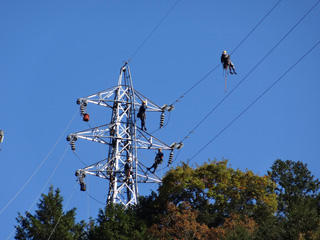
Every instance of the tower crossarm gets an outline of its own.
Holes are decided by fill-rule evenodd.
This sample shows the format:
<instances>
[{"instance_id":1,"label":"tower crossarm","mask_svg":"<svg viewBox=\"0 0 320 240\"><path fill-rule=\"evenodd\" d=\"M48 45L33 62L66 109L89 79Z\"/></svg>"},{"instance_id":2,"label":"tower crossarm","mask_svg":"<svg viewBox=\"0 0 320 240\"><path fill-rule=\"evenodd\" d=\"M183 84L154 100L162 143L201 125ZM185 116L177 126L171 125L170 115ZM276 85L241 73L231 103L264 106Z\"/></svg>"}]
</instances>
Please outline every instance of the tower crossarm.
<instances>
[{"instance_id":1,"label":"tower crossarm","mask_svg":"<svg viewBox=\"0 0 320 240\"><path fill-rule=\"evenodd\" d=\"M76 101L78 102L85 101L85 102L95 104L100 106L112 108L113 106L114 100L113 100L115 92L119 87L120 86L116 86L99 92L86 97L80 98Z\"/></svg>"},{"instance_id":2,"label":"tower crossarm","mask_svg":"<svg viewBox=\"0 0 320 240\"><path fill-rule=\"evenodd\" d=\"M86 140L100 143L105 144L109 144L108 138L109 139L114 139L114 135L113 137L110 133L110 129L116 124L105 124L107 125L103 125L85 130L73 133L72 133L68 136L72 141L72 139L76 140L78 139L82 139Z\"/></svg>"},{"instance_id":3,"label":"tower crossarm","mask_svg":"<svg viewBox=\"0 0 320 240\"><path fill-rule=\"evenodd\" d=\"M91 95L86 97L84 97L77 99L77 102L80 103L84 102L86 103L90 103L101 106L111 108L113 108L115 102L122 103L126 103L124 102L114 100L114 96L118 91L119 95L118 99L123 99L123 96L128 94L128 90L127 86L123 85L119 85ZM134 89L135 100L134 101L135 108L136 112L142 104L143 101L147 101L147 106L146 111L151 112L160 112L171 111L173 108L173 106L169 106L165 104L166 105L160 106L158 105L142 94L136 90Z\"/></svg>"},{"instance_id":4,"label":"tower crossarm","mask_svg":"<svg viewBox=\"0 0 320 240\"><path fill-rule=\"evenodd\" d=\"M141 130L142 129L137 128L137 131L138 133L136 137L137 148L140 149L158 149L160 148L164 150L173 150L173 148L160 140L157 138L146 132Z\"/></svg>"},{"instance_id":5,"label":"tower crossarm","mask_svg":"<svg viewBox=\"0 0 320 240\"><path fill-rule=\"evenodd\" d=\"M102 160L87 166L76 171L76 176L80 185L80 190L85 192L86 188L85 179L86 175L95 176L104 179L108 181L107 196L107 204L112 203L118 203L127 206L137 204L139 192L138 189L138 183L161 183L161 177L157 176L159 170L158 165L162 164L164 155L161 150L169 151L167 168L172 162L174 150L182 147L182 143L173 143L169 145L165 143L156 137L146 132L145 122L148 118L144 113L160 113L159 129L165 126L165 111L170 112L175 107L166 104L162 106L156 104L153 101L134 89L129 66L126 62L121 68L117 86L113 87L107 89L91 95L77 99L83 121L87 122L91 120L87 108L88 104L95 104L111 111L109 124L103 125L72 133L66 137L70 144L72 150L76 151L76 140L81 139L97 143L104 144L108 150L106 157ZM151 159L140 161L139 154L140 150L146 152L149 150L157 150L158 152L153 160L153 164L149 166ZM141 129L137 125L138 120L141 124ZM143 162L147 160L147 166Z\"/></svg>"},{"instance_id":6,"label":"tower crossarm","mask_svg":"<svg viewBox=\"0 0 320 240\"><path fill-rule=\"evenodd\" d=\"M153 102L148 98L141 94L141 93L134 89L135 99L135 105L137 109L136 110L141 106L143 101L147 101L147 106L146 111L153 112L162 112L166 110L167 110L167 105L165 105L162 107L161 107Z\"/></svg>"}]
</instances>

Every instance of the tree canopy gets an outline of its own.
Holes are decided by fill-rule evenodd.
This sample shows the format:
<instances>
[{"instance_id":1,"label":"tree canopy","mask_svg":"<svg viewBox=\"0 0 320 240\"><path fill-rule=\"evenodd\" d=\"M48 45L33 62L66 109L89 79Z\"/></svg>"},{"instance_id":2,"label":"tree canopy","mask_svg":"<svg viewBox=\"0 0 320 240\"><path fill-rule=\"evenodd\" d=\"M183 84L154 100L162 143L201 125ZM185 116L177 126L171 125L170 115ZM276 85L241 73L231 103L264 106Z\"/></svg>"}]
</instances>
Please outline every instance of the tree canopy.
<instances>
[{"instance_id":1,"label":"tree canopy","mask_svg":"<svg viewBox=\"0 0 320 240\"><path fill-rule=\"evenodd\" d=\"M81 239L84 228L84 223L75 223L76 208L74 208L66 212L63 211L63 198L60 194L60 189L53 190L53 187L51 186L47 195L43 193L39 203L37 204L38 208L35 212L35 214L31 214L30 212L26 212L24 217L19 212L17 219L18 224L16 227L16 232L15 239L22 240L26 240L30 239L35 240L41 240L46 239L57 240L66 239L64 240Z\"/></svg>"},{"instance_id":2,"label":"tree canopy","mask_svg":"<svg viewBox=\"0 0 320 240\"><path fill-rule=\"evenodd\" d=\"M33 215L29 211L23 215L18 213L15 239L23 240L32 239L36 240L49 239L99 240L160 239L173 239L252 240L266 239L271 240L313 240L320 239L320 182L311 173L306 164L289 160L283 161L278 159L273 164L266 175L260 176L249 170L243 171L231 168L226 160L208 162L200 166L193 168L184 163L177 167L168 171L157 191L147 196L140 197L138 205L126 208L120 205L109 205L100 210L96 218L86 222L82 221L78 223L75 220L76 208L67 211L63 211L63 198L60 194L59 189L50 188L48 194L43 194L38 204L38 208Z\"/></svg>"},{"instance_id":3,"label":"tree canopy","mask_svg":"<svg viewBox=\"0 0 320 240\"><path fill-rule=\"evenodd\" d=\"M235 213L253 217L261 217L261 213L268 214L273 214L277 208L277 204L276 195L274 191L276 186L269 176L259 176L250 171L246 171L236 170L227 166L227 161L212 161L194 169L185 164L169 171L163 180L163 184L159 187L159 201L170 202L177 204L182 201L190 203L192 207L200 211L199 219L210 226L219 226L225 219Z\"/></svg>"}]
</instances>

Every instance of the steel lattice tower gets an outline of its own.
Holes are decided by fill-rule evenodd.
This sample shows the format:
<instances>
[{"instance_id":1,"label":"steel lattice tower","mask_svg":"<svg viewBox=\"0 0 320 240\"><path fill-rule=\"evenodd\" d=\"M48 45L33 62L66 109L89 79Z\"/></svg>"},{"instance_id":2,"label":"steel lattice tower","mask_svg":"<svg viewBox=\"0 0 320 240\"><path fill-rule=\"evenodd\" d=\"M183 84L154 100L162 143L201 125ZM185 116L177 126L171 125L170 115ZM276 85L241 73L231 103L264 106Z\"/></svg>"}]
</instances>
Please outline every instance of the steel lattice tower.
<instances>
[{"instance_id":1,"label":"steel lattice tower","mask_svg":"<svg viewBox=\"0 0 320 240\"><path fill-rule=\"evenodd\" d=\"M138 154L138 150L143 149L147 149L151 150L158 149L166 150L170 151L170 155L168 165L171 163L174 149L182 147L182 144L174 143L169 146L150 134L137 127L136 120L137 112L143 101L147 101L147 112L161 112L160 128L162 127L164 118L164 112L173 110L173 106L164 105L160 107L144 96L133 88L130 67L126 64L121 68L117 86L77 100L77 104L79 104L81 113L85 121L89 121L89 116L86 112L86 108L88 103L95 104L112 110L111 123L70 134L67 138L73 151L75 151L75 141L78 139L83 139L107 145L108 149L107 158L103 160L76 171L76 175L81 186L81 190L85 191L86 186L84 182L85 175L93 175L104 179L109 180L107 200L107 204L112 203L118 203L126 206L137 204L138 190L138 183L158 183L162 181L157 175L149 172L144 164L139 161Z\"/></svg>"}]
</instances>

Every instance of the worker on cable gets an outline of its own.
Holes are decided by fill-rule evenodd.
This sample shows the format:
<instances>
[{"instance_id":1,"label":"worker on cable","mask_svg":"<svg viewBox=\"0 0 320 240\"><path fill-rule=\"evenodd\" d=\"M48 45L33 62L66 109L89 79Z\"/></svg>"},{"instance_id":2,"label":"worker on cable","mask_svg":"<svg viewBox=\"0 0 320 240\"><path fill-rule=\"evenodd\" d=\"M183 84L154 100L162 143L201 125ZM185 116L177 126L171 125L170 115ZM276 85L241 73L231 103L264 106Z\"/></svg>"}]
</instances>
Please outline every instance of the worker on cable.
<instances>
[{"instance_id":1,"label":"worker on cable","mask_svg":"<svg viewBox=\"0 0 320 240\"><path fill-rule=\"evenodd\" d=\"M237 74L235 70L234 64L232 63L230 59L230 55L229 54L228 55L226 50L224 50L221 56L221 63L223 64L223 68L226 70L228 70L229 67L229 70L230 74Z\"/></svg>"},{"instance_id":2,"label":"worker on cable","mask_svg":"<svg viewBox=\"0 0 320 240\"><path fill-rule=\"evenodd\" d=\"M144 112L146 112L147 104L147 100L143 101L142 100L142 105L140 107L138 112L137 117L140 118L141 122L141 128L143 131L147 131L145 124L146 117L146 113Z\"/></svg>"},{"instance_id":3,"label":"worker on cable","mask_svg":"<svg viewBox=\"0 0 320 240\"><path fill-rule=\"evenodd\" d=\"M163 158L164 154L162 153L162 149L160 148L159 147L158 152L156 155L154 164L149 168L146 169L149 171L153 168L153 171L150 172L154 173L155 172L159 164L161 164L163 162Z\"/></svg>"},{"instance_id":4,"label":"worker on cable","mask_svg":"<svg viewBox=\"0 0 320 240\"><path fill-rule=\"evenodd\" d=\"M4 139L4 131L2 130L0 130L0 143L2 143ZM1 147L0 150L1 152Z\"/></svg>"},{"instance_id":5,"label":"worker on cable","mask_svg":"<svg viewBox=\"0 0 320 240\"><path fill-rule=\"evenodd\" d=\"M4 131L2 130L0 130L0 143L2 143L4 139Z\"/></svg>"}]
</instances>

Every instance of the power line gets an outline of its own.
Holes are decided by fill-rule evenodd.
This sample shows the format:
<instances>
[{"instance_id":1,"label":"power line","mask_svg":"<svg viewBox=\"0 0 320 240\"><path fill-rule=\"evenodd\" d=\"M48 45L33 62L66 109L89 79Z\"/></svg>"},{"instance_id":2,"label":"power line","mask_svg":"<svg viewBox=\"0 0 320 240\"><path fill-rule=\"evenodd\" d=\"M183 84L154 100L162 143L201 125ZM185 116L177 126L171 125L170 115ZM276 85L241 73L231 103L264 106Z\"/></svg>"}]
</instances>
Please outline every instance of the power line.
<instances>
[{"instance_id":1,"label":"power line","mask_svg":"<svg viewBox=\"0 0 320 240\"><path fill-rule=\"evenodd\" d=\"M62 213L59 217L58 220L50 234L47 240L50 240L51 238L51 237L55 231L57 227L60 222L61 219L63 215L63 211ZM65 209L66 208L67 208L75 192L75 187L70 195L69 199L67 201Z\"/></svg>"},{"instance_id":2,"label":"power line","mask_svg":"<svg viewBox=\"0 0 320 240\"><path fill-rule=\"evenodd\" d=\"M256 30L258 26L262 24L263 22L272 12L280 3L283 0L278 0L280 1L277 1L275 5L264 15L261 19L252 29L239 43L230 53L231 56L245 41L246 41L252 33Z\"/></svg>"},{"instance_id":3,"label":"power line","mask_svg":"<svg viewBox=\"0 0 320 240\"><path fill-rule=\"evenodd\" d=\"M7 203L0 211L0 216L18 196L25 188L30 182L32 179L38 172L44 164L55 149L58 144L66 133L67 129L68 130L76 115L76 113L75 113L60 136L59 136L57 140L50 150L46 156L40 163L27 180L16 193Z\"/></svg>"},{"instance_id":4,"label":"power line","mask_svg":"<svg viewBox=\"0 0 320 240\"><path fill-rule=\"evenodd\" d=\"M152 36L154 33L160 26L170 14L175 8L181 0L177 0L172 6L160 20L156 25L146 37L140 44L133 53L132 53L127 62L130 62L136 55L145 44Z\"/></svg>"},{"instance_id":5,"label":"power line","mask_svg":"<svg viewBox=\"0 0 320 240\"><path fill-rule=\"evenodd\" d=\"M273 6L261 19L248 33L236 46L233 50L232 50L230 55L234 53L249 37L264 21L274 10L280 3L283 0L278 0ZM173 105L181 101L182 97L183 98L197 86L209 76L220 66L220 63L217 64L217 65L210 70L201 78L194 84L188 89L179 97L174 101L173 101L171 105Z\"/></svg>"},{"instance_id":6,"label":"power line","mask_svg":"<svg viewBox=\"0 0 320 240\"><path fill-rule=\"evenodd\" d=\"M73 152L76 157L84 166L88 166L88 164L81 160L80 156L74 151Z\"/></svg>"},{"instance_id":7,"label":"power line","mask_svg":"<svg viewBox=\"0 0 320 240\"><path fill-rule=\"evenodd\" d=\"M221 130L208 142L195 153L190 159L191 160L193 159L210 144L217 138L226 130L236 121L243 115L257 102L268 92L281 80L299 63L308 55L320 44L320 40L318 40L315 44L292 65L275 81L267 88L255 99L244 109L233 119Z\"/></svg>"},{"instance_id":8,"label":"power line","mask_svg":"<svg viewBox=\"0 0 320 240\"><path fill-rule=\"evenodd\" d=\"M38 200L40 196L44 191L47 186L54 175L56 171L62 162L63 158L64 159L67 149L68 146L67 145L62 155L56 165L52 172L48 178L46 182L41 189L40 192L32 203L27 211L28 212L32 211L31 210ZM11 238L15 231L15 228L6 239L9 240Z\"/></svg>"},{"instance_id":9,"label":"power line","mask_svg":"<svg viewBox=\"0 0 320 240\"><path fill-rule=\"evenodd\" d=\"M304 15L300 18L274 46L256 63L250 70L237 84L233 89L229 92L211 109L196 125L196 126L192 128L189 132L180 142L184 142L187 138L189 138L192 133L222 104L240 85L255 71L257 67L261 65L268 56L282 43L297 26L305 19L320 2L320 0L318 0Z\"/></svg>"},{"instance_id":10,"label":"power line","mask_svg":"<svg viewBox=\"0 0 320 240\"><path fill-rule=\"evenodd\" d=\"M88 197L89 197L98 203L104 206L107 204L97 199L91 195L87 192Z\"/></svg>"}]
</instances>

